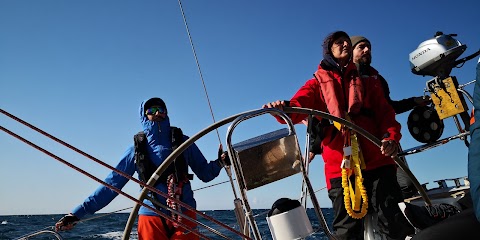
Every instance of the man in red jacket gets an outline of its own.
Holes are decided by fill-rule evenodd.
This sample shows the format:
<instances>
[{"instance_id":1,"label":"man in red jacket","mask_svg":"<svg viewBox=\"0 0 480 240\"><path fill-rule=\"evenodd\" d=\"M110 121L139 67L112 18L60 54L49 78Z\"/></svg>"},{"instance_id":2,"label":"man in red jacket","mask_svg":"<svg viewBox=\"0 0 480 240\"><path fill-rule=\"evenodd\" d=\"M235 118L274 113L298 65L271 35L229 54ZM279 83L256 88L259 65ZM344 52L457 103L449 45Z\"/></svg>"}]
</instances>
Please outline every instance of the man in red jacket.
<instances>
[{"instance_id":1,"label":"man in red jacket","mask_svg":"<svg viewBox=\"0 0 480 240\"><path fill-rule=\"evenodd\" d=\"M356 65L361 75L369 75L371 60L372 62L372 46L370 40L362 36L352 36L351 38L353 51L352 60ZM396 114L400 114L411 110L417 106L425 106L431 103L430 97L426 96L422 96L412 97L400 100L392 100L390 97L390 90L387 81L379 73L378 78L382 85L383 90L388 103L392 106ZM407 174L401 169L397 167L397 180L402 190L403 195L405 199L417 194L417 190ZM399 158L408 166L405 157Z\"/></svg>"},{"instance_id":2,"label":"man in red jacket","mask_svg":"<svg viewBox=\"0 0 480 240\"><path fill-rule=\"evenodd\" d=\"M385 98L381 82L377 79L378 73L373 67L371 74L365 78L360 75L355 64L351 61L352 51L352 45L348 34L342 31L337 31L327 36L323 43L323 58L313 78L307 81L295 94L290 101L283 101L279 100L265 104L262 108L276 108L283 110L283 106L309 108L330 113L334 116L350 120L382 141L380 148L362 136L356 134L347 128L332 124L325 127L321 144L323 151L322 157L325 163L325 174L329 197L331 199L334 212L333 228L336 239L363 239L363 218L367 212L375 213L378 217L379 230L391 239L403 239L414 231L402 214L397 204L403 200L402 194L396 178L396 164L392 157L398 153L398 143L401 137L400 125L395 119L395 113L392 107ZM293 123L299 123L307 117L305 114L290 114Z\"/></svg>"},{"instance_id":3,"label":"man in red jacket","mask_svg":"<svg viewBox=\"0 0 480 240\"><path fill-rule=\"evenodd\" d=\"M372 59L372 54L371 56L372 49L371 42L366 38L362 36L352 36L350 39L352 43L352 47L353 51L352 60L356 65L361 75L369 76L370 74L369 70ZM411 110L417 106L424 106L431 103L430 97L426 96L422 96L412 97L400 100L392 100L390 97L390 90L387 81L378 73L378 78L381 82L385 97L387 101L393 108L396 114L400 114ZM312 130L309 134L310 138L310 150L309 157L311 162L316 154L322 154L321 144L321 140L323 137L323 127L329 123L325 121L321 122L316 119L313 119L312 124ZM397 180L402 190L404 198L409 198L418 193L416 188L406 173L401 169L397 167ZM404 157L399 158L408 166Z\"/></svg>"}]
</instances>

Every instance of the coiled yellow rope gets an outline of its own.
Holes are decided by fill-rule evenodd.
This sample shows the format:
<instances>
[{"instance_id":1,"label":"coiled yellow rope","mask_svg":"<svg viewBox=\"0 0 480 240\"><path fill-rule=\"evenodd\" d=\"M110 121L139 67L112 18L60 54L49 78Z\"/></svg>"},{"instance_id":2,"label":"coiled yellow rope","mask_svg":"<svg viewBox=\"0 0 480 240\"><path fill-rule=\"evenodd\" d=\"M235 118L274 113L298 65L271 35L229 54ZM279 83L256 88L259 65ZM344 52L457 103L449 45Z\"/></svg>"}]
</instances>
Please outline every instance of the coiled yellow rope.
<instances>
[{"instance_id":1,"label":"coiled yellow rope","mask_svg":"<svg viewBox=\"0 0 480 240\"><path fill-rule=\"evenodd\" d=\"M361 152L356 133L349 129L343 128L344 137L346 144L344 148L344 158L342 162L342 185L344 196L345 207L349 216L355 219L361 219L367 214L368 208L368 198L367 193L363 184L363 179L361 169L365 169L365 165L362 153ZM350 178L353 173L355 175L354 184L351 183ZM335 122L335 126L340 130L342 127L339 123ZM347 114L347 120L350 120ZM359 209L361 204L361 210ZM355 189L352 187L355 186Z\"/></svg>"}]
</instances>

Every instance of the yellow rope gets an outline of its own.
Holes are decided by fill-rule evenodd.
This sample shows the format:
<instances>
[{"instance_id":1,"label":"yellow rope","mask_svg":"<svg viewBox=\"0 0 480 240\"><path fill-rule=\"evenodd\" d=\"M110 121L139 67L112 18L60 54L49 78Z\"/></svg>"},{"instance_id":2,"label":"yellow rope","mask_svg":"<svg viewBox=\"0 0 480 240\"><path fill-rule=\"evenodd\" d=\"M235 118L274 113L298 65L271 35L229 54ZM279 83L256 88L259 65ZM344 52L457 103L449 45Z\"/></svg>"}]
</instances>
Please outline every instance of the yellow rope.
<instances>
[{"instance_id":1,"label":"yellow rope","mask_svg":"<svg viewBox=\"0 0 480 240\"><path fill-rule=\"evenodd\" d=\"M350 146L346 146L344 149L344 158L341 166L342 168L342 185L344 196L345 207L349 216L355 219L361 219L367 214L368 206L368 197L363 182L361 170L365 168L363 156L361 152L356 133L349 129L344 129L345 134L346 142L350 142ZM352 174L356 177L354 178L355 182L353 185L349 179ZM338 123L334 124L337 128L341 128ZM346 119L350 121L348 114Z\"/></svg>"}]
</instances>

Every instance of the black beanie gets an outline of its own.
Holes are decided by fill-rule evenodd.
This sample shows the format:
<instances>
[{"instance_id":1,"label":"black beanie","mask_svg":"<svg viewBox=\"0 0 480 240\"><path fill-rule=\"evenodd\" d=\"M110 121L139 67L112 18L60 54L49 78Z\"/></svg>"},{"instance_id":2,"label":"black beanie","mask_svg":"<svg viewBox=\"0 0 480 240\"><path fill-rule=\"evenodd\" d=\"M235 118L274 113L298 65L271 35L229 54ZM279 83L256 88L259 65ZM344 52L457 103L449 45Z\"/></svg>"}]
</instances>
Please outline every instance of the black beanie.
<instances>
[{"instance_id":1,"label":"black beanie","mask_svg":"<svg viewBox=\"0 0 480 240\"><path fill-rule=\"evenodd\" d=\"M144 105L144 109L147 109L153 106L159 106L167 110L165 102L160 98L156 97L154 98L152 98L146 101Z\"/></svg>"},{"instance_id":2,"label":"black beanie","mask_svg":"<svg viewBox=\"0 0 480 240\"><path fill-rule=\"evenodd\" d=\"M352 36L350 39L352 44L352 48L355 48L356 45L361 42L366 42L370 45L371 45L370 41L366 38L362 36Z\"/></svg>"}]
</instances>

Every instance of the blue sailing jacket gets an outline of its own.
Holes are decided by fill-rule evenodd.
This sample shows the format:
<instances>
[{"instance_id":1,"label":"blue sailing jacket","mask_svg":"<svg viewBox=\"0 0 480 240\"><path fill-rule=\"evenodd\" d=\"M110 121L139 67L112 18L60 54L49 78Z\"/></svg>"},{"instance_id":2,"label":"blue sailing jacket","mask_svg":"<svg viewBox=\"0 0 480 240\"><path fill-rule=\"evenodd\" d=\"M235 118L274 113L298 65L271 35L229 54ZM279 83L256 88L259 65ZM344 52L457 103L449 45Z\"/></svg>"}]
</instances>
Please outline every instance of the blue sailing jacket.
<instances>
[{"instance_id":1,"label":"blue sailing jacket","mask_svg":"<svg viewBox=\"0 0 480 240\"><path fill-rule=\"evenodd\" d=\"M147 100L144 100L140 107L140 118L143 129L147 137L149 147L148 150L149 158L157 167L161 165L166 158L172 153L171 130L168 115L164 121L158 122L149 121L145 114L144 106ZM212 161L208 162L202 153L196 145L194 143L183 152L187 164L197 177L204 182L209 182L219 175L221 168L216 161ZM93 214L108 205L118 194L104 185L100 185L82 204L73 209L72 213L76 216L81 219L88 214ZM132 176L137 170L134 156L135 152L133 143L124 153L116 167L115 168ZM128 179L112 171L104 181L121 190L128 181ZM182 202L183 202L196 209L196 204L190 182L183 185ZM155 212L145 207L141 206L139 210L139 215L158 216ZM167 186L163 183L157 183L156 188L167 194ZM166 206L166 199L157 193L159 201ZM142 201L152 207L154 205L148 200ZM184 140L189 139L184 134ZM163 210L166 214L170 214L167 211Z\"/></svg>"},{"instance_id":2,"label":"blue sailing jacket","mask_svg":"<svg viewBox=\"0 0 480 240\"><path fill-rule=\"evenodd\" d=\"M476 68L476 81L474 89L473 97L474 113L475 123L470 126L471 139L470 141L468 157L468 176L470 183L470 189L476 216L480 222L480 58Z\"/></svg>"}]
</instances>

